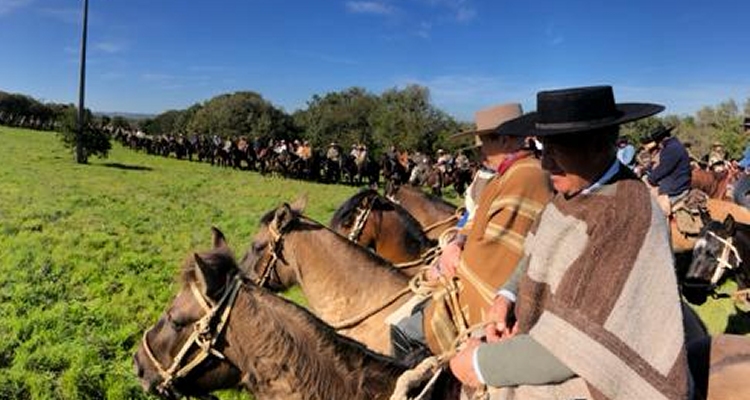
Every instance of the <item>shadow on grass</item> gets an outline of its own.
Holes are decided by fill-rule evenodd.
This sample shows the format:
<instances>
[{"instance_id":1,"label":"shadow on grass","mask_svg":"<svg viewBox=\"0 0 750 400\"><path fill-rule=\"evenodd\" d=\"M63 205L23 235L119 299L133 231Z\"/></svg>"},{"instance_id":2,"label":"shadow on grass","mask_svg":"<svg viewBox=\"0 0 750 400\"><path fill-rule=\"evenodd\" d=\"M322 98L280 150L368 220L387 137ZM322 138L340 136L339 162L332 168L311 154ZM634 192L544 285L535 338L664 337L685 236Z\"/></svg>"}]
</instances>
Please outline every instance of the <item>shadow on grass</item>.
<instances>
[{"instance_id":1,"label":"shadow on grass","mask_svg":"<svg viewBox=\"0 0 750 400\"><path fill-rule=\"evenodd\" d=\"M150 171L154 170L150 167L135 165L130 165L118 163L113 163L109 162L107 163L99 164L105 167L114 168L123 170L142 171Z\"/></svg>"}]
</instances>

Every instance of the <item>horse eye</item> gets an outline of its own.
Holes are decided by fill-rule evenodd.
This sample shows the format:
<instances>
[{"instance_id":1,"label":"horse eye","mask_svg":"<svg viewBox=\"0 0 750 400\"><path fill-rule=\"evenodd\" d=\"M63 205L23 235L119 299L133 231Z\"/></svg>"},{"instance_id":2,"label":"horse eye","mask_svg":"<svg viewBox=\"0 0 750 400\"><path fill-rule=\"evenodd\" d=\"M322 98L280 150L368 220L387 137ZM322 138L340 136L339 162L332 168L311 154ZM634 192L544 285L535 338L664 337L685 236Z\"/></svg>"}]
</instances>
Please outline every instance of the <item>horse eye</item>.
<instances>
[{"instance_id":1,"label":"horse eye","mask_svg":"<svg viewBox=\"0 0 750 400\"><path fill-rule=\"evenodd\" d=\"M186 325L183 323L178 321L172 317L171 313L167 312L167 319L170 324L175 331L179 331Z\"/></svg>"},{"instance_id":2,"label":"horse eye","mask_svg":"<svg viewBox=\"0 0 750 400\"><path fill-rule=\"evenodd\" d=\"M253 250L256 252L260 252L264 250L267 244L264 242L253 243Z\"/></svg>"}]
</instances>

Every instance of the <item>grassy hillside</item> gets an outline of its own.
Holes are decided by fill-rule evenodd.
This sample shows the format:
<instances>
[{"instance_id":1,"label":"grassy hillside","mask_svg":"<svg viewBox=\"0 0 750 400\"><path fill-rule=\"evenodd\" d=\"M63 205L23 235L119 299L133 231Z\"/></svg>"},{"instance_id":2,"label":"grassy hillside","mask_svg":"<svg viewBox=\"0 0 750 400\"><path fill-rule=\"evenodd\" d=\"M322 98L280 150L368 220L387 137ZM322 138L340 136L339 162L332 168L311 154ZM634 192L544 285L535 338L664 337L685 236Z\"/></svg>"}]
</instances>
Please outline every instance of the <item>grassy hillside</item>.
<instances>
[{"instance_id":1,"label":"grassy hillside","mask_svg":"<svg viewBox=\"0 0 750 400\"><path fill-rule=\"evenodd\" d=\"M326 223L337 206L357 189L261 177L255 174L214 168L207 165L143 155L115 146L109 160L92 160L92 165L77 166L52 134L0 127L0 399L132 399L145 398L132 371L132 355L145 328L152 325L176 292L175 275L183 259L193 251L210 247L210 225L221 227L238 256L245 251L261 214L306 192L309 196L308 215ZM714 333L729 328L746 332L747 318L737 315L730 300L713 301L700 309ZM222 398L247 398L228 392Z\"/></svg>"},{"instance_id":2,"label":"grassy hillside","mask_svg":"<svg viewBox=\"0 0 750 400\"><path fill-rule=\"evenodd\" d=\"M183 259L194 250L210 247L210 226L220 227L239 256L245 251L262 213L307 192L309 215L326 223L337 206L357 189L261 177L257 174L219 169L207 165L141 155L116 146L108 160L92 160L91 166L76 165L53 134L0 128L0 339L0 399L104 398L129 399L144 397L132 371L132 355L145 328L152 325L176 292L175 275Z\"/></svg>"}]
</instances>

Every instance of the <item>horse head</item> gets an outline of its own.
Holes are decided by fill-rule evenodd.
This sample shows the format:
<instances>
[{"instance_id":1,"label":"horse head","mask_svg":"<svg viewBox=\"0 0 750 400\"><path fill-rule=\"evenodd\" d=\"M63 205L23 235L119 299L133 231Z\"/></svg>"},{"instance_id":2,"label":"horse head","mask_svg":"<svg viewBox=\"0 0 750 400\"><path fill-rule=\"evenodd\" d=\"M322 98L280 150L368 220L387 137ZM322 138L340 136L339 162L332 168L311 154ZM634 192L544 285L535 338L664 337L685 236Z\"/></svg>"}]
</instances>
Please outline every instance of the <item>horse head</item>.
<instances>
[{"instance_id":1,"label":"horse head","mask_svg":"<svg viewBox=\"0 0 750 400\"><path fill-rule=\"evenodd\" d=\"M738 225L730 213L723 222L711 221L704 227L693 249L693 259L687 272L685 281L683 285L685 295L693 303L702 303L705 299L705 295L713 292L720 283L733 271L738 271L742 265L742 260L736 239Z\"/></svg>"},{"instance_id":2,"label":"horse head","mask_svg":"<svg viewBox=\"0 0 750 400\"><path fill-rule=\"evenodd\" d=\"M238 268L222 234L218 229L213 228L214 247L211 251L195 255L184 264L182 275L182 287L169 308L164 312L155 325L145 332L141 343L134 356L134 363L136 374L144 390L163 398L172 399L188 396L207 399L214 398L209 393L216 390L237 387L241 378L241 372L222 355L225 346L223 332L228 314L227 307L231 308L234 298L239 287Z\"/></svg>"},{"instance_id":3,"label":"horse head","mask_svg":"<svg viewBox=\"0 0 750 400\"><path fill-rule=\"evenodd\" d=\"M256 283L273 291L280 291L285 290L297 283L296 273L292 267L286 263L281 253L283 249L283 235L292 229L299 220L307 201L305 197L301 197L291 205L285 203L261 218L261 227L258 233L254 236L252 244L243 257L240 266Z\"/></svg>"}]
</instances>

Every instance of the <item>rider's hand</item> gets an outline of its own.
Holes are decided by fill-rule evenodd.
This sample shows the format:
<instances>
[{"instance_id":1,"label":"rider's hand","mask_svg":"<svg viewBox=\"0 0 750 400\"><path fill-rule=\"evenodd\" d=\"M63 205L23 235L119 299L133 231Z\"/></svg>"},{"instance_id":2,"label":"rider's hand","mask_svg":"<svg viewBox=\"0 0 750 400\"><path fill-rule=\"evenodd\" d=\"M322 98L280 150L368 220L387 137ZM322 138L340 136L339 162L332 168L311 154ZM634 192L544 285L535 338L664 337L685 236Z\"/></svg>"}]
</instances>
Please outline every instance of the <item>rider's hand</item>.
<instances>
[{"instance_id":1,"label":"rider's hand","mask_svg":"<svg viewBox=\"0 0 750 400\"><path fill-rule=\"evenodd\" d=\"M485 327L486 338L488 342L496 342L514 336L517 331L517 326L515 323L510 327L508 319L514 304L508 299L501 295L496 295L494 300L485 317L488 321L493 321Z\"/></svg>"},{"instance_id":2,"label":"rider's hand","mask_svg":"<svg viewBox=\"0 0 750 400\"><path fill-rule=\"evenodd\" d=\"M439 259L438 264L440 273L447 278L452 278L456 273L462 251L461 245L456 241L452 241L442 249L442 253Z\"/></svg>"},{"instance_id":3,"label":"rider's hand","mask_svg":"<svg viewBox=\"0 0 750 400\"><path fill-rule=\"evenodd\" d=\"M481 343L477 338L471 338L466 342L466 346L450 360L450 365L451 371L456 378L464 385L476 388L482 385L473 367L473 355L476 349Z\"/></svg>"}]
</instances>

